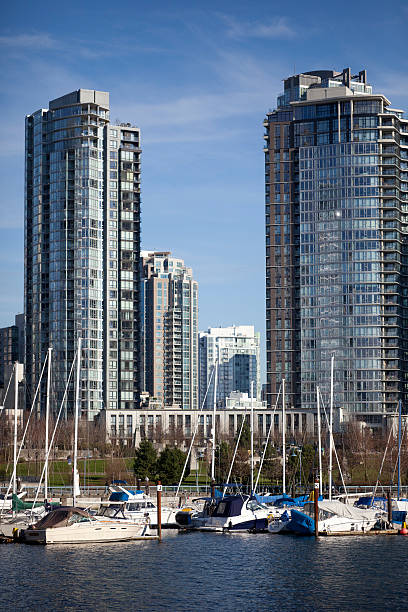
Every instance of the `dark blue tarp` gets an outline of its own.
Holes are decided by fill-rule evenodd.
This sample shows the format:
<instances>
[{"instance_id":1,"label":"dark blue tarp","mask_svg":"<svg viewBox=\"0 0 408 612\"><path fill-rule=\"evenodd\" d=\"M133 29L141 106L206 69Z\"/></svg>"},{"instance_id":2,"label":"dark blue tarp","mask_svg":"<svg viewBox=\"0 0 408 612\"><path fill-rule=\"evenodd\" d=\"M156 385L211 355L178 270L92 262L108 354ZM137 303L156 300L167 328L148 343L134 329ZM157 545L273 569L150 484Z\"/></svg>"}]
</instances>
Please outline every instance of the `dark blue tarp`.
<instances>
[{"instance_id":1,"label":"dark blue tarp","mask_svg":"<svg viewBox=\"0 0 408 612\"><path fill-rule=\"evenodd\" d=\"M126 493L122 492L112 492L109 498L109 501L126 501L130 498L129 497Z\"/></svg>"},{"instance_id":2,"label":"dark blue tarp","mask_svg":"<svg viewBox=\"0 0 408 612\"><path fill-rule=\"evenodd\" d=\"M241 510L245 500L248 497L236 496L226 496L223 500L219 501L212 516L225 518L229 517L238 516L241 514Z\"/></svg>"},{"instance_id":3,"label":"dark blue tarp","mask_svg":"<svg viewBox=\"0 0 408 612\"><path fill-rule=\"evenodd\" d=\"M285 498L290 499L288 495L287 494L271 495L263 495L255 494L254 496L258 502L262 503L271 504L275 504L276 500Z\"/></svg>"},{"instance_id":4,"label":"dark blue tarp","mask_svg":"<svg viewBox=\"0 0 408 612\"><path fill-rule=\"evenodd\" d=\"M384 497L362 496L353 504L357 507L369 507L373 506L380 507L385 510L387 509L387 499Z\"/></svg>"},{"instance_id":5,"label":"dark blue tarp","mask_svg":"<svg viewBox=\"0 0 408 612\"><path fill-rule=\"evenodd\" d=\"M392 521L397 523L401 523L401 524L406 521L406 517L407 513L406 511L392 511Z\"/></svg>"}]
</instances>

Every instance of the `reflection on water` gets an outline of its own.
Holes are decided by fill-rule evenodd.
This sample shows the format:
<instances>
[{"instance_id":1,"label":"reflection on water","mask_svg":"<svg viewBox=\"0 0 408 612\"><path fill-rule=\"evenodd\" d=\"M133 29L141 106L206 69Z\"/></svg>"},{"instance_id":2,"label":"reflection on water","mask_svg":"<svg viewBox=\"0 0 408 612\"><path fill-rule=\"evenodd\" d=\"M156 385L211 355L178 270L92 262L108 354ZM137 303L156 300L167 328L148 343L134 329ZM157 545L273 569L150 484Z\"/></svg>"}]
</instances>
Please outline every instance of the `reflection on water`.
<instances>
[{"instance_id":1,"label":"reflection on water","mask_svg":"<svg viewBox=\"0 0 408 612\"><path fill-rule=\"evenodd\" d=\"M405 567L408 556L408 537L348 537L315 539L276 535L195 533L183 534L166 531L161 545L154 541L92 545L33 547L22 545L4 545L0 547L0 574L2 578L0 601L1 609L13 608L17 610L170 610L179 611L212 610L221 605L221 610L341 610L406 609Z\"/></svg>"}]
</instances>

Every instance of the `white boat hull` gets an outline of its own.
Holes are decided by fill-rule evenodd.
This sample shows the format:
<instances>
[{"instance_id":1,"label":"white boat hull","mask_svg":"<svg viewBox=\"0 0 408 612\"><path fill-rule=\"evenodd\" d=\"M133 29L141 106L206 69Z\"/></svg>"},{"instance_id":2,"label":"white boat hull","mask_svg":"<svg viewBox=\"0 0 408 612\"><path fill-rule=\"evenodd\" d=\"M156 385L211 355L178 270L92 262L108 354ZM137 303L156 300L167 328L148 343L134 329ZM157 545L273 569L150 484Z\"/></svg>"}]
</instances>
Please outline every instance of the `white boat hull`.
<instances>
[{"instance_id":1,"label":"white boat hull","mask_svg":"<svg viewBox=\"0 0 408 612\"><path fill-rule=\"evenodd\" d=\"M48 528L43 530L27 529L22 533L25 543L52 544L66 544L97 543L135 540L142 539L156 539L156 536L150 536L148 524L102 522L94 521L92 525L80 523L64 527Z\"/></svg>"}]
</instances>

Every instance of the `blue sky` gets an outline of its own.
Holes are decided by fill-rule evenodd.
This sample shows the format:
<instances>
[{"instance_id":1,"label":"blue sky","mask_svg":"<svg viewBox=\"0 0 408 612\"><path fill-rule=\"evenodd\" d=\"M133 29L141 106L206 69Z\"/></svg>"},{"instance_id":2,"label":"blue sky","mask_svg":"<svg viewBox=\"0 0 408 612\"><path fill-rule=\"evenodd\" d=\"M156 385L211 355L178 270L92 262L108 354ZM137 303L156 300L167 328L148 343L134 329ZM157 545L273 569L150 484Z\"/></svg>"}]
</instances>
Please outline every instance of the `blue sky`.
<instances>
[{"instance_id":1,"label":"blue sky","mask_svg":"<svg viewBox=\"0 0 408 612\"><path fill-rule=\"evenodd\" d=\"M142 248L172 251L192 267L200 289L200 329L227 324L254 324L264 337L264 225L263 116L273 107L285 76L313 69L350 67L356 72L365 67L375 90L385 93L397 107L408 108L408 55L406 51L407 2L394 2L388 12L379 1L344 1L341 6L325 2L181 2L94 2L22 2L17 0L3 8L0 30L0 64L2 79L0 106L0 326L11 324L15 313L23 310L23 215L24 115L47 105L49 100L80 87L111 91L111 118L134 123L142 129L143 163L142 186Z\"/></svg>"}]
</instances>

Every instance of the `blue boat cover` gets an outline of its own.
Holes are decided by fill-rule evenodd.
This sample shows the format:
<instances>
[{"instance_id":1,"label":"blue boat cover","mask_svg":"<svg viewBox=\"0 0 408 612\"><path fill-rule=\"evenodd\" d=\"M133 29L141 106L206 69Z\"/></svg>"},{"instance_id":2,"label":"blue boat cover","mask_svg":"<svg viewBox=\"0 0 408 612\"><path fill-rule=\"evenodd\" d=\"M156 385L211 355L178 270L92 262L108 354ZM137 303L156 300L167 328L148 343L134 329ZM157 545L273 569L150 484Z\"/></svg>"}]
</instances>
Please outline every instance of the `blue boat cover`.
<instances>
[{"instance_id":1,"label":"blue boat cover","mask_svg":"<svg viewBox=\"0 0 408 612\"><path fill-rule=\"evenodd\" d=\"M239 496L226 496L223 500L219 501L213 513L212 517L220 517L225 518L229 517L238 516L241 514L241 510L244 503L248 497L246 496L243 497L238 495Z\"/></svg>"},{"instance_id":2,"label":"blue boat cover","mask_svg":"<svg viewBox=\"0 0 408 612\"><path fill-rule=\"evenodd\" d=\"M399 523L403 524L402 523L407 520L406 519L407 512L405 511L392 511L392 522Z\"/></svg>"},{"instance_id":3,"label":"blue boat cover","mask_svg":"<svg viewBox=\"0 0 408 612\"><path fill-rule=\"evenodd\" d=\"M382 507L385 511L387 507L387 499L384 497L362 496L356 501L354 505L357 507L370 507L374 505L377 507Z\"/></svg>"},{"instance_id":4,"label":"blue boat cover","mask_svg":"<svg viewBox=\"0 0 408 612\"><path fill-rule=\"evenodd\" d=\"M129 499L129 495L123 492L112 492L109 498L109 501L126 501Z\"/></svg>"},{"instance_id":5,"label":"blue boat cover","mask_svg":"<svg viewBox=\"0 0 408 612\"><path fill-rule=\"evenodd\" d=\"M290 499L288 495L287 494L271 495L263 495L255 494L254 496L258 502L262 503L273 504L279 499L283 499L285 498Z\"/></svg>"}]
</instances>

